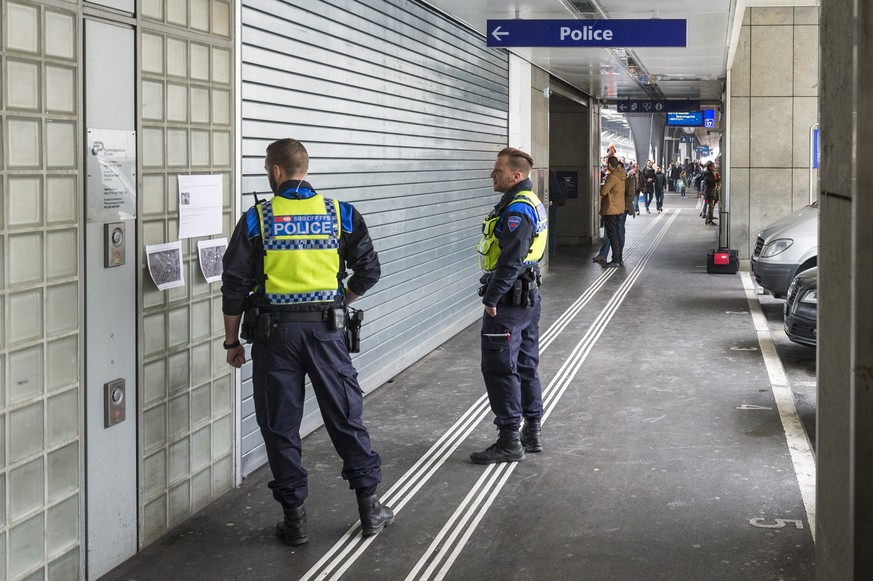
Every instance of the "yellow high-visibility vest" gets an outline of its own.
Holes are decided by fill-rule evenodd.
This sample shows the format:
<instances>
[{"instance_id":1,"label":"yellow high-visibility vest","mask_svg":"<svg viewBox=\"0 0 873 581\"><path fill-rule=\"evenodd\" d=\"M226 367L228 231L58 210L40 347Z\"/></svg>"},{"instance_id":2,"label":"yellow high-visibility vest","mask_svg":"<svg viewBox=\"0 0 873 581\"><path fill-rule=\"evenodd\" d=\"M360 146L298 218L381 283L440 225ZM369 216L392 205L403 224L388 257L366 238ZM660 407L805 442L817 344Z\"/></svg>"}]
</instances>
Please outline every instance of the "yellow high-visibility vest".
<instances>
[{"instance_id":1,"label":"yellow high-visibility vest","mask_svg":"<svg viewBox=\"0 0 873 581\"><path fill-rule=\"evenodd\" d=\"M548 237L548 216L544 205L533 191L519 191L510 203L523 202L532 207L536 216L535 235L533 242L523 262L527 264L534 264L541 260L547 247ZM477 249L482 258L482 266L485 271L492 271L496 267L501 251L495 231L497 225L503 214L495 217L486 218L483 223L483 237L480 241Z\"/></svg>"},{"instance_id":2,"label":"yellow high-visibility vest","mask_svg":"<svg viewBox=\"0 0 873 581\"><path fill-rule=\"evenodd\" d=\"M257 205L261 234L265 249L264 266L265 280L264 293L271 304L292 304L333 301L340 295L339 284L340 260L339 254L340 214L339 202L316 194L308 198L294 199L277 196L262 204Z\"/></svg>"}]
</instances>

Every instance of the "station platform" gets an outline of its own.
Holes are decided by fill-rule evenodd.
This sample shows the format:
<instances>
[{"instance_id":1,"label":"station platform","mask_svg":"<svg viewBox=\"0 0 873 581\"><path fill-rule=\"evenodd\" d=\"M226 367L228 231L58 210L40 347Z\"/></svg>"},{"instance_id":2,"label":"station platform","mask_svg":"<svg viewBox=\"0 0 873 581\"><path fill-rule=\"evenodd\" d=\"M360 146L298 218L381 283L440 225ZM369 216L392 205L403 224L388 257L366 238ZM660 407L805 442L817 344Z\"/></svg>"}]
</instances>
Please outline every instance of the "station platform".
<instances>
[{"instance_id":1,"label":"station platform","mask_svg":"<svg viewBox=\"0 0 873 581\"><path fill-rule=\"evenodd\" d=\"M813 508L810 503L808 466L798 456L804 436L785 394L796 371L774 372L771 333L777 308L770 302L763 311L746 274L706 275L706 251L717 244L717 227L705 226L694 209L695 198L667 194L664 212L628 218L624 268L604 269L591 261L596 248L559 248L543 286L540 374L544 392L543 451L511 464L480 466L470 463L469 453L489 446L497 438L480 373L479 324L472 325L367 397L363 416L384 466L380 496L396 513L396 522L377 537L360 538L354 494L339 476L341 464L323 428L304 439L304 462L310 473L309 544L294 548L283 545L273 532L282 512L268 491L269 469L261 468L243 483L103 578L114 580L228 579L471 580L806 580L814 578Z\"/></svg>"}]
</instances>

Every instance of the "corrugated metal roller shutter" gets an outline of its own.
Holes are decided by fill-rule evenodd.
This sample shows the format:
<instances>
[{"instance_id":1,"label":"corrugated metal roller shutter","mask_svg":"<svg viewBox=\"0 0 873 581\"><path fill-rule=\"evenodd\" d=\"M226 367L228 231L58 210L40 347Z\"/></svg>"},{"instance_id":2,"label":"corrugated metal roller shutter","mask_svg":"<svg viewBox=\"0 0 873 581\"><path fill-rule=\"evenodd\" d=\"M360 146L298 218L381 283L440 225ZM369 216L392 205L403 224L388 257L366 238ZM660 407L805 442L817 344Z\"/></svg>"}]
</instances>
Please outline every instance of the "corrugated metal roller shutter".
<instances>
[{"instance_id":1,"label":"corrugated metal roller shutter","mask_svg":"<svg viewBox=\"0 0 873 581\"><path fill-rule=\"evenodd\" d=\"M505 52L486 49L482 38L417 3L403 0L321 1L307 0L285 1L243 1L242 78L243 192L264 191L263 153L271 140L291 136L304 142L311 156L310 181L319 192L354 204L367 221L383 266L383 278L360 303L366 311L361 354L354 359L364 389L378 385L444 341L449 335L471 321L477 310L478 259L475 250L482 218L496 201L489 177L495 153L506 144L508 129L508 62ZM243 385L243 474L263 463L264 455L253 415L250 378ZM307 431L321 423L310 391L303 431ZM244 207L252 200L244 195Z\"/></svg>"}]
</instances>

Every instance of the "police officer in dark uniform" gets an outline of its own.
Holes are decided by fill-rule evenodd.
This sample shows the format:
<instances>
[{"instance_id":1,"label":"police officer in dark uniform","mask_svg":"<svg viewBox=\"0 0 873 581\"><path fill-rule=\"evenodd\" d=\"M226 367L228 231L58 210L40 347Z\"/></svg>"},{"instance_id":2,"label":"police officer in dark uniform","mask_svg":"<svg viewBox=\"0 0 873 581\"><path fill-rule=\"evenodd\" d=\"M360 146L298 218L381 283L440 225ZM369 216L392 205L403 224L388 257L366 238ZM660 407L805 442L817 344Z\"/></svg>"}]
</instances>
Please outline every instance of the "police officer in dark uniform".
<instances>
[{"instance_id":1,"label":"police officer in dark uniform","mask_svg":"<svg viewBox=\"0 0 873 581\"><path fill-rule=\"evenodd\" d=\"M499 153L491 176L495 190L504 194L485 220L483 227L483 237L478 249L483 258L484 273L480 292L485 309L481 335L482 356L481 367L490 403L499 432L498 441L483 451L471 453L470 458L477 465L521 460L526 452L541 452L542 391L537 369L539 359L538 328L541 306L538 288L541 280L538 264L547 248L548 222L546 209L533 191L529 175L533 165L532 157L519 149L508 147Z\"/></svg>"},{"instance_id":2,"label":"police officer in dark uniform","mask_svg":"<svg viewBox=\"0 0 873 581\"><path fill-rule=\"evenodd\" d=\"M375 487L382 480L380 456L371 449L369 434L362 420L362 394L345 340L344 323L347 306L371 288L381 276L380 264L363 218L351 205L322 197L305 179L310 161L305 148L298 140L282 139L267 146L265 168L274 197L249 209L238 223L225 253L222 291L227 362L238 369L245 363L245 351L239 340L242 321L244 338L252 341L254 406L274 479L268 484L285 515L276 527L277 535L292 547L309 541L304 503L308 493L306 469L301 465L300 425L304 408L304 378L308 374L328 433L343 462L342 476L356 492L363 535L375 535L394 521L393 511L380 503ZM343 287L346 267L354 272Z\"/></svg>"}]
</instances>

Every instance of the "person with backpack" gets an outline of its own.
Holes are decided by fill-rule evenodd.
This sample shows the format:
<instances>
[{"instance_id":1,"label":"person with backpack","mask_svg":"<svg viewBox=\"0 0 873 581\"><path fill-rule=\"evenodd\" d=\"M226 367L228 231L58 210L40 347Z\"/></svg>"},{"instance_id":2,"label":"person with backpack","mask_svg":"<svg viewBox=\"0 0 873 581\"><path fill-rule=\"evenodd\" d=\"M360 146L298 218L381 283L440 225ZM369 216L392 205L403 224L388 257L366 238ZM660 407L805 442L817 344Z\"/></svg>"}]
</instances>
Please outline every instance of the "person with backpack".
<instances>
[{"instance_id":1,"label":"person with backpack","mask_svg":"<svg viewBox=\"0 0 873 581\"><path fill-rule=\"evenodd\" d=\"M681 199L686 197L687 180L688 178L683 168L676 181L676 186L677 190L680 194Z\"/></svg>"}]
</instances>

